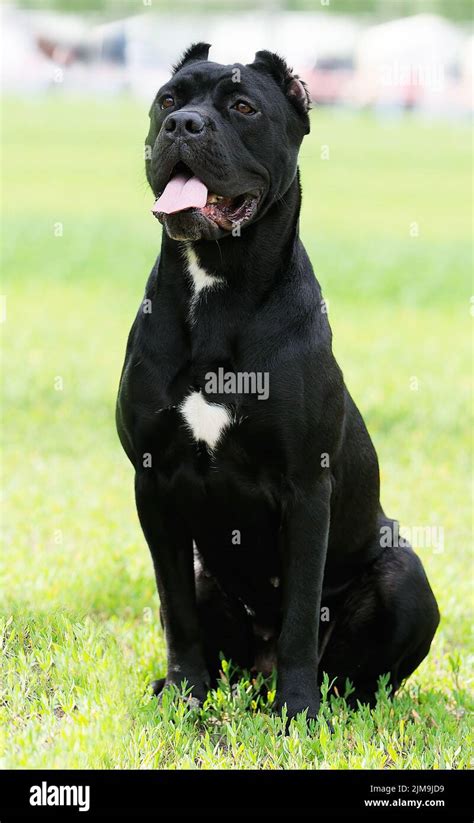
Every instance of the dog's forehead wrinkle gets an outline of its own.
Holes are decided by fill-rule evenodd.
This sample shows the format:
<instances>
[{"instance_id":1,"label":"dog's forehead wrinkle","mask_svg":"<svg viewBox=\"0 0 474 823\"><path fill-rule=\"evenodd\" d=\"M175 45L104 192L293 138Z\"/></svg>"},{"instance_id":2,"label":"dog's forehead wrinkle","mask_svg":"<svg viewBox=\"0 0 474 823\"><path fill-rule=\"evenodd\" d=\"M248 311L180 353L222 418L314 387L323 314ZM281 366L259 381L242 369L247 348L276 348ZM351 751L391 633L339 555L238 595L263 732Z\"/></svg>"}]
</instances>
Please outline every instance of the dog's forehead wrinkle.
<instances>
[{"instance_id":1,"label":"dog's forehead wrinkle","mask_svg":"<svg viewBox=\"0 0 474 823\"><path fill-rule=\"evenodd\" d=\"M168 89L173 89L177 91L199 93L212 93L223 84L229 83L229 91L235 90L248 93L262 90L269 87L269 83L274 82L270 76L266 76L252 70L248 66L238 63L224 65L222 64L207 62L205 67L201 64L192 64L183 68L162 87L161 94Z\"/></svg>"},{"instance_id":2,"label":"dog's forehead wrinkle","mask_svg":"<svg viewBox=\"0 0 474 823\"><path fill-rule=\"evenodd\" d=\"M170 79L169 84L177 88L181 85L190 85L201 88L206 87L212 88L222 79L228 78L231 79L232 75L233 66L226 66L215 63L207 62L204 64L198 63L183 67L179 72Z\"/></svg>"},{"instance_id":3,"label":"dog's forehead wrinkle","mask_svg":"<svg viewBox=\"0 0 474 823\"><path fill-rule=\"evenodd\" d=\"M209 60L204 62L198 62L186 64L175 76L187 74L192 74L207 77L214 76L225 71L230 74L233 70L238 69L242 71L247 68L245 65L238 62L224 64Z\"/></svg>"}]
</instances>

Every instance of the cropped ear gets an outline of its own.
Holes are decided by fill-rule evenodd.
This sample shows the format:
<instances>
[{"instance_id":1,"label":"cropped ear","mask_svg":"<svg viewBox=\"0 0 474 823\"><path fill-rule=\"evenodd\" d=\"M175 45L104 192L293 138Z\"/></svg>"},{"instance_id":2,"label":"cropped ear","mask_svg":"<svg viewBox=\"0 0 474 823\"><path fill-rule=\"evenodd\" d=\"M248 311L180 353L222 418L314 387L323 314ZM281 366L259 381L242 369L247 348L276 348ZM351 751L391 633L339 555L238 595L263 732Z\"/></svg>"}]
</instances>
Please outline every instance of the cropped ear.
<instances>
[{"instance_id":1,"label":"cropped ear","mask_svg":"<svg viewBox=\"0 0 474 823\"><path fill-rule=\"evenodd\" d=\"M200 42L193 44L187 48L179 62L173 66L173 74L176 74L186 64L199 61L207 61L210 47L210 44Z\"/></svg>"},{"instance_id":2,"label":"cropped ear","mask_svg":"<svg viewBox=\"0 0 474 823\"><path fill-rule=\"evenodd\" d=\"M282 57L277 54L264 50L256 52L254 62L250 65L256 69L270 74L277 83L282 89L289 100L299 113L306 119L309 132L309 124L308 113L310 109L311 100L305 83L293 71Z\"/></svg>"}]
</instances>

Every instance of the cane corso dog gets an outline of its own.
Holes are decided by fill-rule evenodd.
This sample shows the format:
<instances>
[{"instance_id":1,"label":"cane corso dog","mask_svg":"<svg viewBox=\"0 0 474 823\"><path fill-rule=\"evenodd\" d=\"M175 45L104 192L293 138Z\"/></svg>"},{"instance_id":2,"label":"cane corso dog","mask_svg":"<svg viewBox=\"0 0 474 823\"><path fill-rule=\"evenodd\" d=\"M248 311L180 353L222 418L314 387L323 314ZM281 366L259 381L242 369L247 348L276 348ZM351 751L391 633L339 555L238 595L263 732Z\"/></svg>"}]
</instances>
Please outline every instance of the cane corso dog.
<instances>
[{"instance_id":1,"label":"cane corso dog","mask_svg":"<svg viewBox=\"0 0 474 823\"><path fill-rule=\"evenodd\" d=\"M144 298L129 335L117 406L117 424L121 443L135 470L135 493L139 519L154 562L167 648L167 675L153 684L154 692L186 680L193 697L201 702L218 677L223 655L237 666L266 675L277 669L276 711L286 706L288 719L303 711L316 718L323 672L342 694L348 678L354 686L349 701L374 703L380 675L389 674L393 693L426 656L439 621L437 605L420 560L409 545L398 540L398 523L385 515L379 501L379 472L377 456L363 420L346 387L332 351L330 326L320 288L299 235L301 191L297 159L302 138L309 132L309 101L306 87L279 55L260 50L251 64L219 64L208 60L209 46L201 42L190 47L152 103L146 147L146 175L156 200L152 211L163 227L161 253L149 275Z\"/></svg>"}]
</instances>

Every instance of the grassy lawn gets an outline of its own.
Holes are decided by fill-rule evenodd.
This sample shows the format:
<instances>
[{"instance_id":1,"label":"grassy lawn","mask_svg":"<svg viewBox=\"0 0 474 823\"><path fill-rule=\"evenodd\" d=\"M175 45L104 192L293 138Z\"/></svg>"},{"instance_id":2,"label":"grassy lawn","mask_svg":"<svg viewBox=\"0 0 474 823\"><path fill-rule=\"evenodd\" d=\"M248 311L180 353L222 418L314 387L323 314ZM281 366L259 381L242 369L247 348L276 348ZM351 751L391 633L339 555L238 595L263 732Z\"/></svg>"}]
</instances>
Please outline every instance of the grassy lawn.
<instances>
[{"instance_id":1,"label":"grassy lawn","mask_svg":"<svg viewBox=\"0 0 474 823\"><path fill-rule=\"evenodd\" d=\"M7 319L3 326L5 539L2 607L4 648L2 686L3 766L17 768L469 768L471 556L470 551L470 426L468 421L470 306L469 132L466 126L373 120L369 117L313 112L313 130L303 147L301 161L304 190L302 234L328 301L336 354L353 395L366 420L381 459L383 507L406 526L442 528L445 542L418 548L440 605L443 620L430 655L391 703L382 684L377 709L349 712L342 698L323 705L322 713L332 712L334 735L330 737L325 724L307 726L298 718L286 738L268 703L259 704L252 683L244 679L233 693L225 680L200 712L168 697L160 709L146 690L150 679L165 672L165 651L151 562L134 512L132 471L114 432L114 402L127 334L159 244L159 227L148 212L153 202L145 182L142 145L147 129L146 106L126 101L93 103L54 99L29 103L9 102L2 107L5 137L3 256Z\"/></svg>"}]
</instances>

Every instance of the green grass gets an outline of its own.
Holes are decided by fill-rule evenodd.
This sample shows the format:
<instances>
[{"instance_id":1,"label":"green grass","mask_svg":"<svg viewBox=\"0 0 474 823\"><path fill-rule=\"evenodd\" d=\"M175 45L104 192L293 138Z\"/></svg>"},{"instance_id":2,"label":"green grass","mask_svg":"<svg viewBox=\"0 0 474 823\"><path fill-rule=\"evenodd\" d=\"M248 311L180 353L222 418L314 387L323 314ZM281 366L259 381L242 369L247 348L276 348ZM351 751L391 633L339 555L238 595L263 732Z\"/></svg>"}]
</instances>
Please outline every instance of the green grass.
<instances>
[{"instance_id":1,"label":"green grass","mask_svg":"<svg viewBox=\"0 0 474 823\"><path fill-rule=\"evenodd\" d=\"M2 689L3 763L6 767L179 768L469 768L468 715L472 702L469 677L470 599L470 428L468 419L470 308L469 132L465 125L425 124L411 120L378 123L369 117L314 112L312 133L303 146L301 159L304 193L302 232L329 305L336 354L378 449L382 473L382 499L386 511L408 526L438 525L444 529L444 549L419 549L440 605L443 620L430 654L391 703L382 684L377 709L349 712L342 698L323 705L323 715L332 710L334 735L330 737L324 723L307 729L302 719L292 723L289 737L280 734L282 723L244 678L233 693L226 679L201 712L168 695L161 709L149 695L146 684L165 670L165 649L151 564L134 509L131 469L114 432L113 408L126 337L159 244L159 229L149 213L152 201L144 181L142 144L146 130L146 107L125 100L95 103L55 99L33 103L8 102L4 106L3 255L7 318L3 328L5 539L2 612L5 618ZM330 159L321 159L321 145L329 145ZM418 237L409 234L412 222L419 224ZM55 236L56 223L63 223L63 235Z\"/></svg>"}]
</instances>

